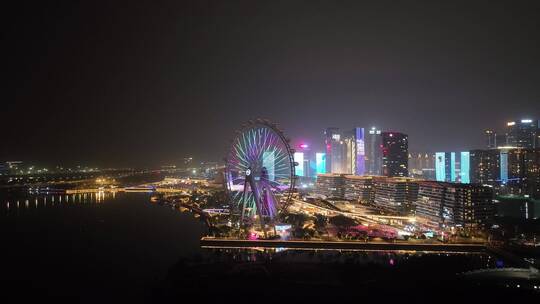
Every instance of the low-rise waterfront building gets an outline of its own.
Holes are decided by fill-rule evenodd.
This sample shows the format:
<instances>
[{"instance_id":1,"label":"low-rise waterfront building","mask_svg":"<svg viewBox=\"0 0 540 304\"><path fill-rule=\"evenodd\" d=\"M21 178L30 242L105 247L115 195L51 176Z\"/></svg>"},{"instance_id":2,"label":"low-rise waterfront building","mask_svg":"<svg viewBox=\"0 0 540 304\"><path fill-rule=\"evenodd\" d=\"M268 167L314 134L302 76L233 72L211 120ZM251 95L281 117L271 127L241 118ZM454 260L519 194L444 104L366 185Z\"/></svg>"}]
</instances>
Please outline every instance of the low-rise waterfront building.
<instances>
[{"instance_id":1,"label":"low-rise waterfront building","mask_svg":"<svg viewBox=\"0 0 540 304\"><path fill-rule=\"evenodd\" d=\"M375 195L374 186L374 181L375 177L371 176L364 176L348 175L344 177L344 198L348 200L355 201L365 204L372 204L374 200Z\"/></svg>"},{"instance_id":2,"label":"low-rise waterfront building","mask_svg":"<svg viewBox=\"0 0 540 304\"><path fill-rule=\"evenodd\" d=\"M418 193L418 181L411 178L378 178L375 183L374 206L384 211L396 214L407 214L411 212L413 204L416 200Z\"/></svg>"},{"instance_id":3,"label":"low-rise waterfront building","mask_svg":"<svg viewBox=\"0 0 540 304\"><path fill-rule=\"evenodd\" d=\"M338 174L328 173L326 174L321 174L317 175L316 188L315 192L320 195L323 195L329 198L343 199L345 190L344 189L344 174Z\"/></svg>"},{"instance_id":4,"label":"low-rise waterfront building","mask_svg":"<svg viewBox=\"0 0 540 304\"><path fill-rule=\"evenodd\" d=\"M492 222L495 211L494 205L492 200L493 194L492 188L476 184L467 184L429 181L419 181L418 196L415 205L416 216L426 225L436 227L451 227L449 226L461 227L470 229L487 227Z\"/></svg>"}]
</instances>

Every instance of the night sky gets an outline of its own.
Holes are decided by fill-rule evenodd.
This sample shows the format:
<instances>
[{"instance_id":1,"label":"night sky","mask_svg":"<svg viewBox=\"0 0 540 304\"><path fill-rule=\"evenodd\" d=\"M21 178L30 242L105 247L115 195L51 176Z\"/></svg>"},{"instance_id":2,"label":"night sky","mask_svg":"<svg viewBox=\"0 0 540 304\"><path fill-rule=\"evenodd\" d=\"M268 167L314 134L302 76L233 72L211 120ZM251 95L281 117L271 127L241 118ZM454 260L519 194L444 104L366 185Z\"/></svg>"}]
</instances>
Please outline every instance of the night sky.
<instances>
[{"instance_id":1,"label":"night sky","mask_svg":"<svg viewBox=\"0 0 540 304\"><path fill-rule=\"evenodd\" d=\"M505 1L498 4L493 1L457 4L452 0L437 4L433 1L374 1L370 5L359 1L200 1L184 2L98 1L74 2L40 1L2 10L3 71L7 79L3 81L0 160L17 160L55 164L80 163L101 166L145 166L179 162L183 157L192 156L199 160L221 160L236 129L248 119L262 117L276 121L294 142L305 140L315 146L322 146L322 131L329 126L344 128L376 126L409 134L410 149L414 151L458 150L484 147L483 128L502 128L507 120L540 117L540 11L538 2Z\"/></svg>"}]
</instances>

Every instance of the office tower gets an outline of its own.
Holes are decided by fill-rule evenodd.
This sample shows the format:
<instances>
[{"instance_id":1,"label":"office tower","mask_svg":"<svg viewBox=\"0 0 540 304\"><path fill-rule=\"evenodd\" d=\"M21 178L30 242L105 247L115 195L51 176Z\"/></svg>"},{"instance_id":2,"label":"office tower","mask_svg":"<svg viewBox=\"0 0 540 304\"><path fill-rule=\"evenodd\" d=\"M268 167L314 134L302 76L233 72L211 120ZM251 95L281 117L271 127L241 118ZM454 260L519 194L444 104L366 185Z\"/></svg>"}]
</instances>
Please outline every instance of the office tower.
<instances>
[{"instance_id":1,"label":"office tower","mask_svg":"<svg viewBox=\"0 0 540 304\"><path fill-rule=\"evenodd\" d=\"M333 163L334 157L334 153L340 151L335 151L337 144L338 143L339 143L341 139L341 135L339 133L339 129L337 128L327 128L324 133L325 135L326 157L326 172L331 174L332 170Z\"/></svg>"},{"instance_id":2,"label":"office tower","mask_svg":"<svg viewBox=\"0 0 540 304\"><path fill-rule=\"evenodd\" d=\"M302 152L295 152L294 155L294 160L297 164L295 168L295 172L297 176L304 177L305 175L304 166L305 168L304 159L304 153Z\"/></svg>"},{"instance_id":3,"label":"office tower","mask_svg":"<svg viewBox=\"0 0 540 304\"><path fill-rule=\"evenodd\" d=\"M326 173L347 174L353 174L362 173L362 169L364 165L363 160L364 147L363 146L363 128L356 128L351 131L344 132L340 132L338 128L328 128L325 132L326 156Z\"/></svg>"},{"instance_id":4,"label":"office tower","mask_svg":"<svg viewBox=\"0 0 540 304\"><path fill-rule=\"evenodd\" d=\"M381 130L373 127L365 134L365 173L368 175L382 175L382 158L383 160L382 151L382 134Z\"/></svg>"},{"instance_id":5,"label":"office tower","mask_svg":"<svg viewBox=\"0 0 540 304\"><path fill-rule=\"evenodd\" d=\"M435 155L435 162L436 180L439 181L445 181L446 179L446 153L442 152L436 152Z\"/></svg>"},{"instance_id":6,"label":"office tower","mask_svg":"<svg viewBox=\"0 0 540 304\"><path fill-rule=\"evenodd\" d=\"M525 179L524 184L524 192L534 199L540 200L540 148L535 149L528 149L524 157L524 175Z\"/></svg>"},{"instance_id":7,"label":"office tower","mask_svg":"<svg viewBox=\"0 0 540 304\"><path fill-rule=\"evenodd\" d=\"M311 177L310 166L310 159L306 157L305 156L303 163L304 177Z\"/></svg>"},{"instance_id":8,"label":"office tower","mask_svg":"<svg viewBox=\"0 0 540 304\"><path fill-rule=\"evenodd\" d=\"M382 138L383 170L383 175L391 177L408 177L408 136L405 134L397 132L382 132Z\"/></svg>"},{"instance_id":9,"label":"office tower","mask_svg":"<svg viewBox=\"0 0 540 304\"><path fill-rule=\"evenodd\" d=\"M356 156L357 151L356 146L356 137L355 130L350 131L342 133L342 141L340 142L342 154L341 160L340 171L336 171L335 173L351 174L355 174L356 166Z\"/></svg>"},{"instance_id":10,"label":"office tower","mask_svg":"<svg viewBox=\"0 0 540 304\"><path fill-rule=\"evenodd\" d=\"M316 160L316 174L322 174L326 173L326 153L317 153L315 154Z\"/></svg>"},{"instance_id":11,"label":"office tower","mask_svg":"<svg viewBox=\"0 0 540 304\"><path fill-rule=\"evenodd\" d=\"M538 142L539 127L540 121L536 121L531 119L522 119L519 121L512 121L507 123L507 127L506 131L507 137L507 144L508 146L524 148L540 148L540 142Z\"/></svg>"},{"instance_id":12,"label":"office tower","mask_svg":"<svg viewBox=\"0 0 540 304\"><path fill-rule=\"evenodd\" d=\"M352 174L352 163L354 151L353 148L353 143L354 139L352 135L347 133L342 134L337 128L328 128L326 132L326 139L325 139L327 151L326 156L327 173L346 174Z\"/></svg>"},{"instance_id":13,"label":"office tower","mask_svg":"<svg viewBox=\"0 0 540 304\"><path fill-rule=\"evenodd\" d=\"M492 185L498 181L500 177L500 151L497 149L493 149L489 150L470 150L470 179L471 183L475 183Z\"/></svg>"},{"instance_id":14,"label":"office tower","mask_svg":"<svg viewBox=\"0 0 540 304\"><path fill-rule=\"evenodd\" d=\"M435 176L437 181L446 182L453 182L470 183L470 152L466 151L464 152L439 152L435 153Z\"/></svg>"},{"instance_id":15,"label":"office tower","mask_svg":"<svg viewBox=\"0 0 540 304\"><path fill-rule=\"evenodd\" d=\"M470 152L466 151L462 151L464 152L460 152L460 182L463 183L470 183Z\"/></svg>"},{"instance_id":16,"label":"office tower","mask_svg":"<svg viewBox=\"0 0 540 304\"><path fill-rule=\"evenodd\" d=\"M358 127L353 130L354 136L354 162L353 160L354 167L353 171L355 175L361 176L365 174L365 139L364 128L358 128Z\"/></svg>"},{"instance_id":17,"label":"office tower","mask_svg":"<svg viewBox=\"0 0 540 304\"><path fill-rule=\"evenodd\" d=\"M526 195L530 197L540 198L540 149L527 149L523 148L499 147L498 149L486 150L474 150L470 151L470 182L475 183L486 184L494 187L497 195L518 195L522 196Z\"/></svg>"}]
</instances>

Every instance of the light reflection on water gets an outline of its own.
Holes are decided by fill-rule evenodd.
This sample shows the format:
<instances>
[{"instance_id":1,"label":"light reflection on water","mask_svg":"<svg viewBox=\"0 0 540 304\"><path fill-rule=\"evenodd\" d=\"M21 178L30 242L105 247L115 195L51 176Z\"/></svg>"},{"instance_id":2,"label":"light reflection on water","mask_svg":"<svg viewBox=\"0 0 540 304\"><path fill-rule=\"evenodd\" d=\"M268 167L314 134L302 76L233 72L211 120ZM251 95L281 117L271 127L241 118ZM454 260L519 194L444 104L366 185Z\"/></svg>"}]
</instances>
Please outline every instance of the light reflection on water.
<instances>
[{"instance_id":1,"label":"light reflection on water","mask_svg":"<svg viewBox=\"0 0 540 304\"><path fill-rule=\"evenodd\" d=\"M62 194L38 194L26 193L17 195L15 198L8 198L0 197L0 209L3 214L10 214L19 210L30 209L34 209L72 204L99 204L112 199L116 198L116 192L94 192L92 193Z\"/></svg>"},{"instance_id":2,"label":"light reflection on water","mask_svg":"<svg viewBox=\"0 0 540 304\"><path fill-rule=\"evenodd\" d=\"M490 255L485 253L434 252L404 251L362 250L349 249L345 250L339 249L301 249L271 248L231 248L205 247L204 257L215 262L264 262L293 263L307 263L322 264L329 263L362 265L363 264L376 264L388 267L398 267L409 262L411 260L428 259L435 260L452 265L458 269L463 271L475 269L496 268L497 259Z\"/></svg>"}]
</instances>

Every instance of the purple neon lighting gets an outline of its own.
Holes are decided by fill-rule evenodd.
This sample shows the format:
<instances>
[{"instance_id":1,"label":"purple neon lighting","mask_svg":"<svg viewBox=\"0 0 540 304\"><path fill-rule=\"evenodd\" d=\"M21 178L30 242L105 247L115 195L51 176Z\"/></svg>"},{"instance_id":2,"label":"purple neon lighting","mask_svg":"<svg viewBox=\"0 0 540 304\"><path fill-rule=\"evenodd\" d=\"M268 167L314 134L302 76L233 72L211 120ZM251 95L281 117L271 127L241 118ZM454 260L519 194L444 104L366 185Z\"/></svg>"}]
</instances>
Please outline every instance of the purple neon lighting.
<instances>
[{"instance_id":1,"label":"purple neon lighting","mask_svg":"<svg viewBox=\"0 0 540 304\"><path fill-rule=\"evenodd\" d=\"M259 213L272 218L277 215L279 200L276 196L291 186L292 169L291 158L287 147L280 136L269 126L257 125L242 132L235 139L227 159L227 186L232 193L232 202L241 208L244 203L249 217ZM253 179L252 183L246 183L245 177L247 168L251 169ZM264 165L273 166L273 168L264 168Z\"/></svg>"}]
</instances>

